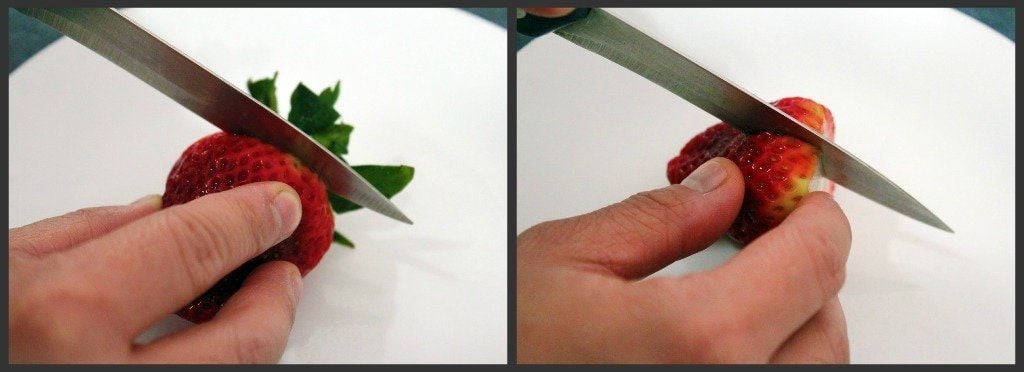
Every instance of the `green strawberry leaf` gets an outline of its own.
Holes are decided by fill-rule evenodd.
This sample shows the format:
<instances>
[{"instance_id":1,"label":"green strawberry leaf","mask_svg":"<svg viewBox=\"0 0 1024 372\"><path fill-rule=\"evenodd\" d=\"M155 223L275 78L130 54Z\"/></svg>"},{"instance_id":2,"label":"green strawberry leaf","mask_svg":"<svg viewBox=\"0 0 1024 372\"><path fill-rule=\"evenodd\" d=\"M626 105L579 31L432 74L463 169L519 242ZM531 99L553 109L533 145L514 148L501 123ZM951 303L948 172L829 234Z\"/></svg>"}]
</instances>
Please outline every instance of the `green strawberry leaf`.
<instances>
[{"instance_id":1,"label":"green strawberry leaf","mask_svg":"<svg viewBox=\"0 0 1024 372\"><path fill-rule=\"evenodd\" d=\"M346 246L350 248L355 248L354 244L345 237L338 232L334 230L333 237L333 241L343 246Z\"/></svg>"},{"instance_id":2,"label":"green strawberry leaf","mask_svg":"<svg viewBox=\"0 0 1024 372\"><path fill-rule=\"evenodd\" d=\"M338 157L341 161L345 162L343 155L347 155L349 140L354 129L352 125L337 121L342 116L333 107L338 101L340 94L340 80L332 87L327 87L318 95L300 82L290 97L291 109L288 115L288 120L313 138ZM414 176L414 167L404 166L361 165L352 167L386 197L390 198L405 188ZM277 113L276 82L277 72L271 77L254 81L250 78L247 82L250 95ZM340 196L327 192L334 213L343 213L363 208ZM354 248L354 244L339 232L333 231L333 241L341 245Z\"/></svg>"},{"instance_id":3,"label":"green strawberry leaf","mask_svg":"<svg viewBox=\"0 0 1024 372\"><path fill-rule=\"evenodd\" d=\"M256 81L250 80L252 79L247 80L247 85L250 95L255 99L262 103L275 112L277 112L277 107L276 88L275 84L278 73L276 71L273 76L273 77L261 79Z\"/></svg>"},{"instance_id":4,"label":"green strawberry leaf","mask_svg":"<svg viewBox=\"0 0 1024 372\"><path fill-rule=\"evenodd\" d=\"M320 100L325 104L329 106L333 106L337 101L339 97L340 93L340 79L333 88L329 87L324 89L319 96Z\"/></svg>"},{"instance_id":5,"label":"green strawberry leaf","mask_svg":"<svg viewBox=\"0 0 1024 372\"><path fill-rule=\"evenodd\" d=\"M342 123L342 124L329 126L318 132L311 135L314 139L344 161L343 155L348 154L348 145L350 136L353 130L353 126Z\"/></svg>"},{"instance_id":6,"label":"green strawberry leaf","mask_svg":"<svg viewBox=\"0 0 1024 372\"><path fill-rule=\"evenodd\" d=\"M365 178L368 182L382 193L385 197L390 198L402 190L412 179L414 175L414 168L406 165L396 166L366 165L353 166L354 170ZM340 196L330 193L328 194L333 211L338 214L360 209L362 207Z\"/></svg>"},{"instance_id":7,"label":"green strawberry leaf","mask_svg":"<svg viewBox=\"0 0 1024 372\"><path fill-rule=\"evenodd\" d=\"M332 99L336 100L340 90L325 90L322 98L313 92L300 82L292 94L290 101L291 103L291 109L288 116L289 121L308 134L316 133L335 124L335 121L340 118L340 114L332 108L333 102L327 103Z\"/></svg>"}]
</instances>

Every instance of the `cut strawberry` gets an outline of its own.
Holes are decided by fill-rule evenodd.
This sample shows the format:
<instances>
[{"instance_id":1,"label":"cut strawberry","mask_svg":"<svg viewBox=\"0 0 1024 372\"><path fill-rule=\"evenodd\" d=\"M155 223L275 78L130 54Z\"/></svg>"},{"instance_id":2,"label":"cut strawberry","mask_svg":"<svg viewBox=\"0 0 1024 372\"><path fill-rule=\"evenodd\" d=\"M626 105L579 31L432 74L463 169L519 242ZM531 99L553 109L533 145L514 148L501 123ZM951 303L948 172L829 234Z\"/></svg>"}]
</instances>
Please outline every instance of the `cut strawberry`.
<instances>
[{"instance_id":1,"label":"cut strawberry","mask_svg":"<svg viewBox=\"0 0 1024 372\"><path fill-rule=\"evenodd\" d=\"M734 162L740 169L745 179L745 190L744 199L740 212L728 231L729 236L744 245L780 223L790 213L801 198L812 191L833 192L835 184L821 176L818 149L792 137L766 132L747 135L725 123L719 123L693 138L684 146L678 155L670 160L667 167L667 175L671 184L678 184L703 163L715 157L725 157ZM831 112L825 107L809 99L799 97L783 98L771 104L830 139L834 138L834 124Z\"/></svg>"}]
</instances>

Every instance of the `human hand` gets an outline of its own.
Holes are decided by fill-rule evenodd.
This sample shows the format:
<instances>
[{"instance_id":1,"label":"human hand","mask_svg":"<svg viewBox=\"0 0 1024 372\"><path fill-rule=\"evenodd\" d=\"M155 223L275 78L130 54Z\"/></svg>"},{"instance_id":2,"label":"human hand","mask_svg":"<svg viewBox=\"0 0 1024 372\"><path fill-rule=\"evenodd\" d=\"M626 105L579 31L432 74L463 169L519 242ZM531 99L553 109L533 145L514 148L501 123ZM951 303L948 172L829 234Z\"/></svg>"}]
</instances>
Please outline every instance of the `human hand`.
<instances>
[{"instance_id":1,"label":"human hand","mask_svg":"<svg viewBox=\"0 0 1024 372\"><path fill-rule=\"evenodd\" d=\"M581 216L539 224L519 235L517 243L517 351L519 363L584 362L643 363L802 363L807 362L846 363L849 359L845 320L837 295L845 277L845 264L851 244L850 226L843 212L827 193L809 193L782 224L758 238L718 268L677 277L662 277L639 280L680 259L699 252L723 235L738 213L743 197L743 178L738 168L726 159L716 158L703 165L681 184L639 194L619 203Z\"/></svg>"},{"instance_id":2,"label":"human hand","mask_svg":"<svg viewBox=\"0 0 1024 372\"><path fill-rule=\"evenodd\" d=\"M282 356L303 284L297 268L289 262L275 261L263 265L251 274L215 318L144 345L133 344L133 340L147 328L198 296L229 272L291 234L302 217L298 194L284 183L270 182L250 184L199 198L191 202L160 210L161 202L158 196L147 197L127 206L90 208L9 230L9 360L13 363L274 363Z\"/></svg>"},{"instance_id":3,"label":"human hand","mask_svg":"<svg viewBox=\"0 0 1024 372\"><path fill-rule=\"evenodd\" d=\"M537 16L549 18L556 18L561 17L573 12L575 8L567 7L527 7L522 9L527 13Z\"/></svg>"}]
</instances>

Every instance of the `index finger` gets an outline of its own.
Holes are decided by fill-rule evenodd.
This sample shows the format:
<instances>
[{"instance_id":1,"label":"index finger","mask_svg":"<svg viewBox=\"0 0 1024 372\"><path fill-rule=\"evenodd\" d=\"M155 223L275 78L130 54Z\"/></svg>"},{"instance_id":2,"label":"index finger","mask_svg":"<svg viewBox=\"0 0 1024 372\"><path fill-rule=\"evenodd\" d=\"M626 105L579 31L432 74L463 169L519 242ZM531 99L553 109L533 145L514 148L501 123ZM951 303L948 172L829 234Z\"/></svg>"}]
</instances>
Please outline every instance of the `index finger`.
<instances>
[{"instance_id":1,"label":"index finger","mask_svg":"<svg viewBox=\"0 0 1024 372\"><path fill-rule=\"evenodd\" d=\"M203 196L185 204L173 206L157 212L68 252L64 259L73 267L70 271L78 273L79 290L95 294L109 303L108 314L121 317L129 338L194 299L235 268L289 236L299 223L301 212L300 203L296 192L285 184L277 182L248 184L222 192Z\"/></svg>"},{"instance_id":2,"label":"index finger","mask_svg":"<svg viewBox=\"0 0 1024 372\"><path fill-rule=\"evenodd\" d=\"M845 266L851 244L851 234L848 220L831 196L820 191L806 195L797 207L780 225L761 236L720 267L704 274L713 288L721 293L725 300L715 303L729 308L720 309L720 314L731 314L725 321L757 341L768 353L780 345L837 294L845 279Z\"/></svg>"},{"instance_id":3,"label":"index finger","mask_svg":"<svg viewBox=\"0 0 1024 372\"><path fill-rule=\"evenodd\" d=\"M23 252L31 256L39 257L75 246L92 238L109 232L160 209L161 205L159 196L154 195L143 198L129 205L86 208L60 216L50 218L21 227L9 230L10 253Z\"/></svg>"}]
</instances>

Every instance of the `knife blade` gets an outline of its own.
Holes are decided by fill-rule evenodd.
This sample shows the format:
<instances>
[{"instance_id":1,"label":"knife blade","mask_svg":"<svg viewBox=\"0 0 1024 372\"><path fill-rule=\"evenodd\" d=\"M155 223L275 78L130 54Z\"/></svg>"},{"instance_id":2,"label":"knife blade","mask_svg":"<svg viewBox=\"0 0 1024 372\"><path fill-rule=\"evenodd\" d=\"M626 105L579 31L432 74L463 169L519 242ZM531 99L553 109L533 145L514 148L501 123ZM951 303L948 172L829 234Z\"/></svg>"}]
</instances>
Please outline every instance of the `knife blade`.
<instances>
[{"instance_id":1,"label":"knife blade","mask_svg":"<svg viewBox=\"0 0 1024 372\"><path fill-rule=\"evenodd\" d=\"M873 201L921 222L948 232L954 232L951 228L912 196L880 173L847 151L788 115L684 55L666 46L600 8L580 8L565 17L568 21L539 20L536 16L527 15L517 21L517 28L524 19L532 37L543 33L545 27L569 41L632 71L677 95L712 115L746 133L772 131L794 137L820 148L823 176Z\"/></svg>"},{"instance_id":2,"label":"knife blade","mask_svg":"<svg viewBox=\"0 0 1024 372\"><path fill-rule=\"evenodd\" d=\"M323 179L328 190L357 204L402 222L413 224L395 205L354 170L301 130L265 106L112 8L18 8L20 12L39 20L104 57L180 104L224 131L255 137L294 155Z\"/></svg>"}]
</instances>

